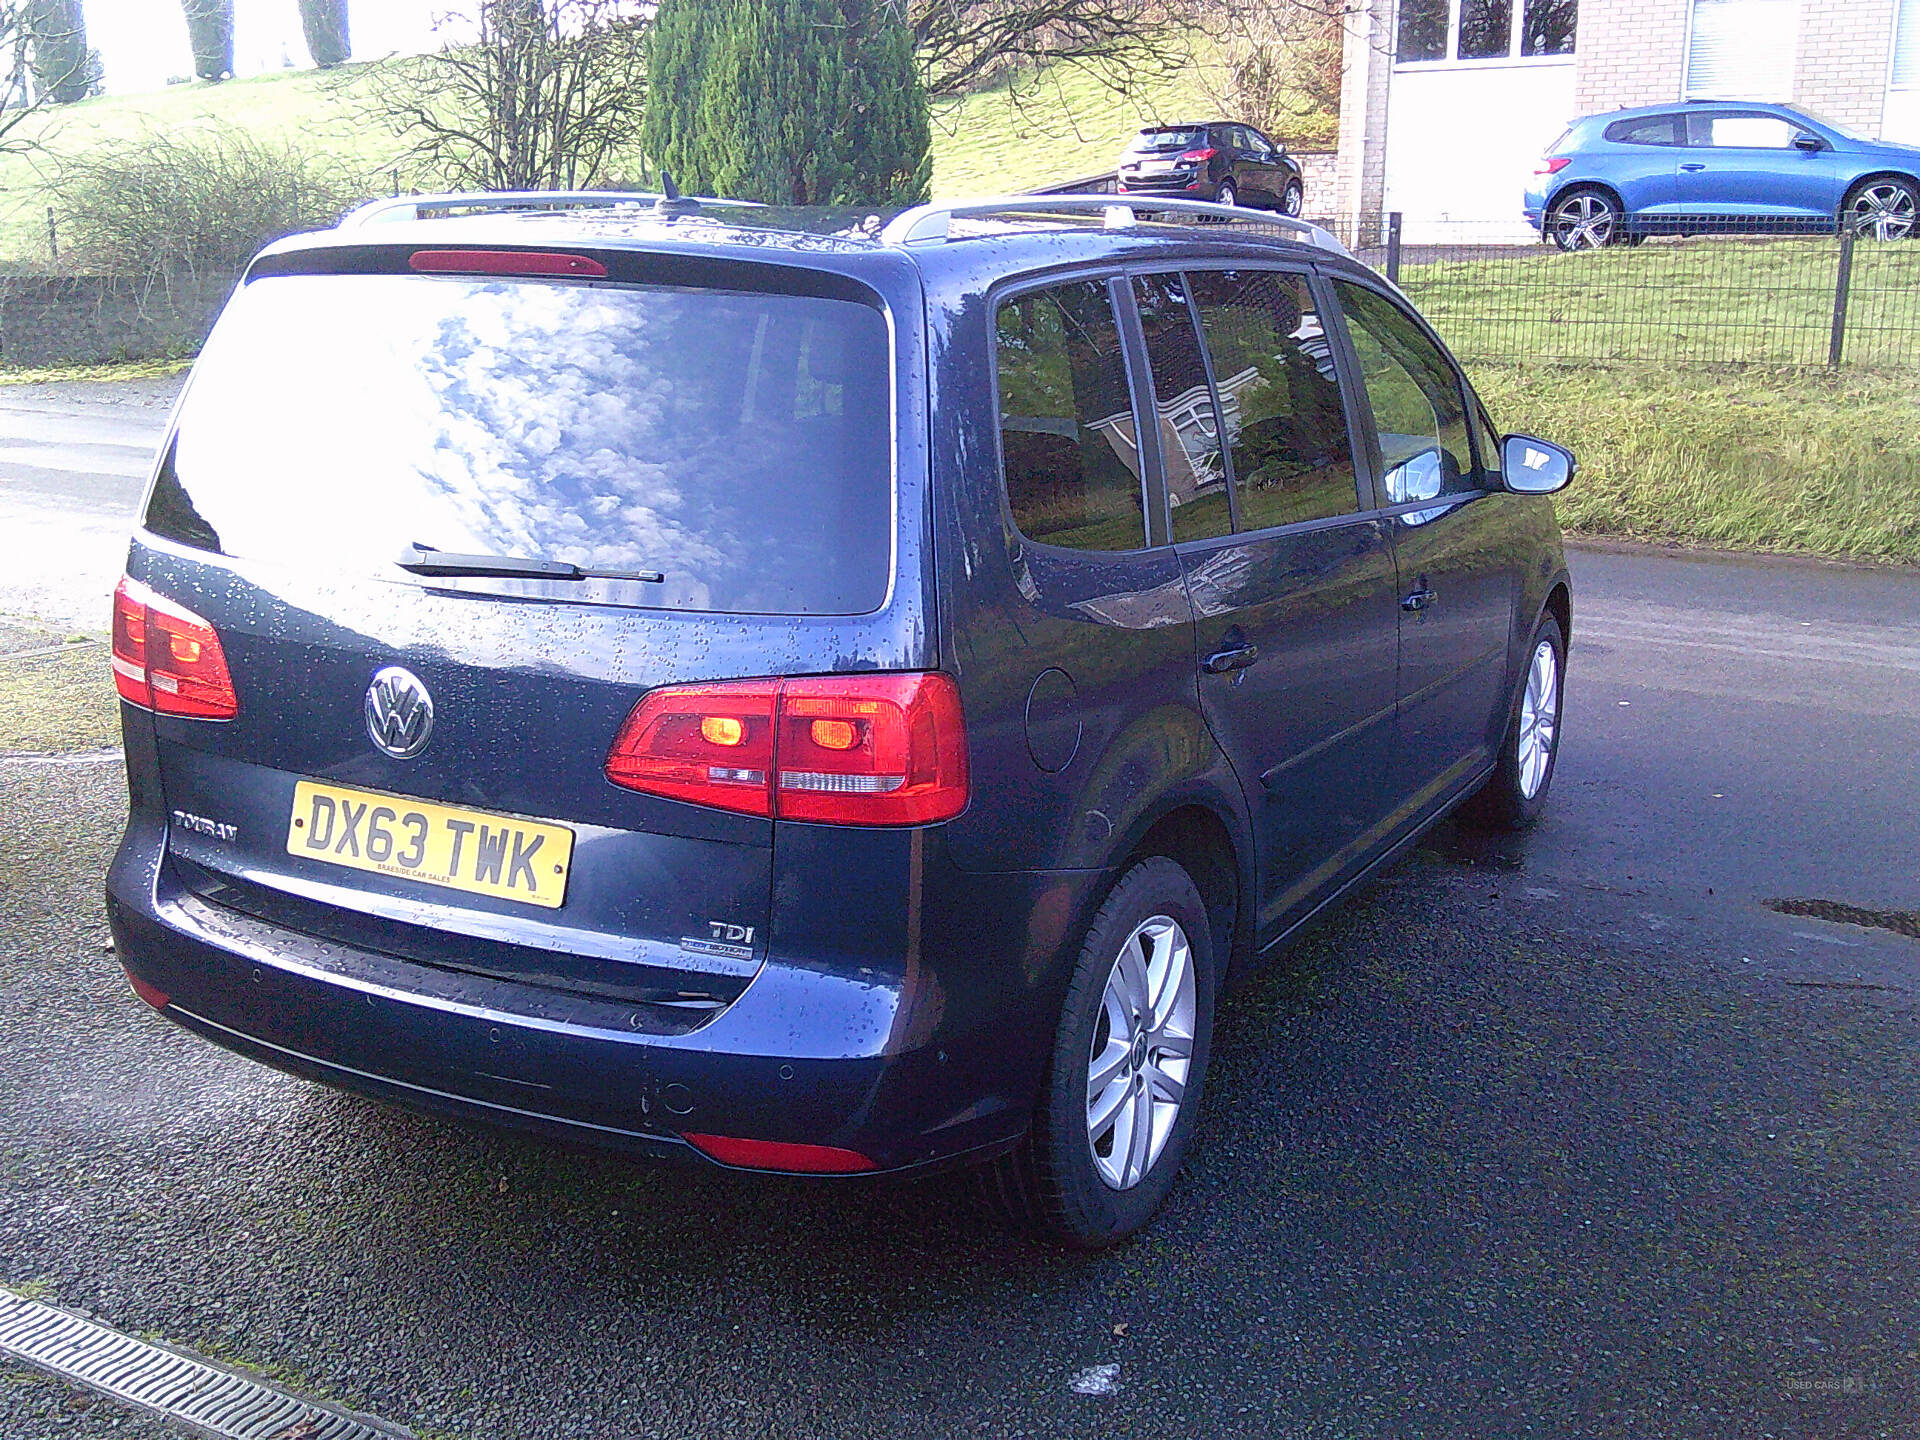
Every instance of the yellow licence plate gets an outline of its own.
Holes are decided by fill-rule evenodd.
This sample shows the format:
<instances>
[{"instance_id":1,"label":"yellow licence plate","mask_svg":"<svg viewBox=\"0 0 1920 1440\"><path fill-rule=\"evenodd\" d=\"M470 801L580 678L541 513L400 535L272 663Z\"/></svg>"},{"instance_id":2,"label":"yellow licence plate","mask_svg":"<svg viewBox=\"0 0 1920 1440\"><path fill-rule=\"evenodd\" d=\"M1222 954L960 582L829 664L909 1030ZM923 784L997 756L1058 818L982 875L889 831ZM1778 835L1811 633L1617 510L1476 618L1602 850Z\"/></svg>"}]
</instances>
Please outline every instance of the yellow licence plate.
<instances>
[{"instance_id":1,"label":"yellow licence plate","mask_svg":"<svg viewBox=\"0 0 1920 1440\"><path fill-rule=\"evenodd\" d=\"M399 796L301 781L296 786L285 849L293 855L438 886L552 908L563 904L574 836L570 828L510 816L443 806Z\"/></svg>"}]
</instances>

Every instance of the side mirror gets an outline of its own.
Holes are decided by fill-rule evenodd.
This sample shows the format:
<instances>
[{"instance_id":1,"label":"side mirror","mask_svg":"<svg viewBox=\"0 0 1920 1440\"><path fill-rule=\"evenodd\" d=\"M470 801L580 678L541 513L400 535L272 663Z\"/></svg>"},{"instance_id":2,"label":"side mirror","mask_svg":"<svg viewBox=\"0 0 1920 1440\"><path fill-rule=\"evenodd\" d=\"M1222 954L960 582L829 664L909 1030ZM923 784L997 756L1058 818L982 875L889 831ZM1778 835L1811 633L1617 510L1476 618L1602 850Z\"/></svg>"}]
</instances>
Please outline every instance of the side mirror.
<instances>
[{"instance_id":1,"label":"side mirror","mask_svg":"<svg viewBox=\"0 0 1920 1440\"><path fill-rule=\"evenodd\" d=\"M1570 451L1558 445L1523 434L1511 434L1502 441L1503 478L1506 490L1522 494L1549 494L1565 488L1577 473L1577 461Z\"/></svg>"},{"instance_id":2,"label":"side mirror","mask_svg":"<svg viewBox=\"0 0 1920 1440\"><path fill-rule=\"evenodd\" d=\"M1428 447L1386 472L1384 478L1389 504L1400 504L1431 500L1440 495L1444 487L1445 473L1440 450Z\"/></svg>"},{"instance_id":3,"label":"side mirror","mask_svg":"<svg viewBox=\"0 0 1920 1440\"><path fill-rule=\"evenodd\" d=\"M1802 134L1795 137L1793 144L1795 148L1805 153L1814 154L1821 152L1826 148L1823 142L1816 137Z\"/></svg>"}]
</instances>

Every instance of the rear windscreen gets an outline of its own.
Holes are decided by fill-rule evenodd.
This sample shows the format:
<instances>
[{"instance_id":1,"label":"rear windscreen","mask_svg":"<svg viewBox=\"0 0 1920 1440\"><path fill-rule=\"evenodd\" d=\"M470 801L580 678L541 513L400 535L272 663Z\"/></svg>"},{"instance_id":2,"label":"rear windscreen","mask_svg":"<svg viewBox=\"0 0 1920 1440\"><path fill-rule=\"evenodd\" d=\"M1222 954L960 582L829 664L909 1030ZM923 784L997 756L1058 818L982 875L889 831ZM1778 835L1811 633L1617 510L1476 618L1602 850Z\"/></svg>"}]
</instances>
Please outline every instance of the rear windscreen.
<instances>
[{"instance_id":1,"label":"rear windscreen","mask_svg":"<svg viewBox=\"0 0 1920 1440\"><path fill-rule=\"evenodd\" d=\"M1205 130L1198 128L1181 128L1168 130L1146 131L1137 136L1129 148L1136 153L1145 153L1182 150L1204 143Z\"/></svg>"},{"instance_id":2,"label":"rear windscreen","mask_svg":"<svg viewBox=\"0 0 1920 1440\"><path fill-rule=\"evenodd\" d=\"M150 531L221 553L410 580L394 563L407 548L561 561L592 570L660 573L665 582L485 580L480 587L629 604L740 613L857 614L883 604L890 576L893 495L888 328L881 311L851 301L790 294L396 275L266 277L246 285L230 304L198 362L145 522Z\"/></svg>"}]
</instances>

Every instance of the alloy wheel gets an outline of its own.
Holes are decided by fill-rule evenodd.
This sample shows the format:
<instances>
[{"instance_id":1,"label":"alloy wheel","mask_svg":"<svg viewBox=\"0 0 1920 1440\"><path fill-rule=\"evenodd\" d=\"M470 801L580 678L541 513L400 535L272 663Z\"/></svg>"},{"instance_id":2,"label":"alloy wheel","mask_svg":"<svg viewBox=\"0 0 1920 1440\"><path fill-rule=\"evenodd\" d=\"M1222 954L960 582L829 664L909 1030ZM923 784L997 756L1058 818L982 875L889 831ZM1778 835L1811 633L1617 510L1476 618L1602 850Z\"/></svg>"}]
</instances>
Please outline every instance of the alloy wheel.
<instances>
[{"instance_id":1,"label":"alloy wheel","mask_svg":"<svg viewBox=\"0 0 1920 1440\"><path fill-rule=\"evenodd\" d=\"M1519 789L1524 798L1530 800L1538 794L1545 781L1553 757L1558 715L1558 656L1551 641L1543 639L1535 647L1521 704L1520 728L1516 753Z\"/></svg>"},{"instance_id":2,"label":"alloy wheel","mask_svg":"<svg viewBox=\"0 0 1920 1440\"><path fill-rule=\"evenodd\" d=\"M1883 240L1905 239L1913 233L1916 225L1916 197L1911 187L1889 179L1866 186L1853 197L1848 206L1848 219L1855 233Z\"/></svg>"},{"instance_id":3,"label":"alloy wheel","mask_svg":"<svg viewBox=\"0 0 1920 1440\"><path fill-rule=\"evenodd\" d=\"M1087 1136L1097 1174L1110 1189L1127 1190L1139 1184L1158 1162L1182 1109L1192 1062L1197 1004L1195 969L1189 941L1179 922L1165 915L1154 915L1137 926L1120 948L1107 979L1089 1053L1086 1113Z\"/></svg>"},{"instance_id":4,"label":"alloy wheel","mask_svg":"<svg viewBox=\"0 0 1920 1440\"><path fill-rule=\"evenodd\" d=\"M1553 236L1563 250L1595 249L1612 243L1618 222L1618 210L1602 196L1591 193L1579 193L1565 199L1555 206L1552 218Z\"/></svg>"},{"instance_id":5,"label":"alloy wheel","mask_svg":"<svg viewBox=\"0 0 1920 1440\"><path fill-rule=\"evenodd\" d=\"M1298 183L1290 183L1285 190L1283 198L1283 211L1289 216L1298 217L1303 209L1303 189Z\"/></svg>"}]
</instances>

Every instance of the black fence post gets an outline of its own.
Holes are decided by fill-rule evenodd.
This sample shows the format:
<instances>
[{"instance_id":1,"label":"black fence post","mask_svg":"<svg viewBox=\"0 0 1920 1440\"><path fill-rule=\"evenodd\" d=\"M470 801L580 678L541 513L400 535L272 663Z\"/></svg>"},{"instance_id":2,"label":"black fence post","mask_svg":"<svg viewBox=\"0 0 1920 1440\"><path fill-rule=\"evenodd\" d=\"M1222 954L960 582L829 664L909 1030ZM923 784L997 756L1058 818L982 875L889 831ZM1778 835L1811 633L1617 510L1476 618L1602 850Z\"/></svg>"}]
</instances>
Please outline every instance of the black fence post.
<instances>
[{"instance_id":1,"label":"black fence post","mask_svg":"<svg viewBox=\"0 0 1920 1440\"><path fill-rule=\"evenodd\" d=\"M1843 223L1841 227L1839 258L1829 344L1828 363L1830 367L1838 367L1842 361L1849 304L1855 235L1853 228Z\"/></svg>"},{"instance_id":2,"label":"black fence post","mask_svg":"<svg viewBox=\"0 0 1920 1440\"><path fill-rule=\"evenodd\" d=\"M1403 213L1396 211L1388 214L1387 248L1385 274L1388 280L1397 285L1399 281L1401 261Z\"/></svg>"}]
</instances>

